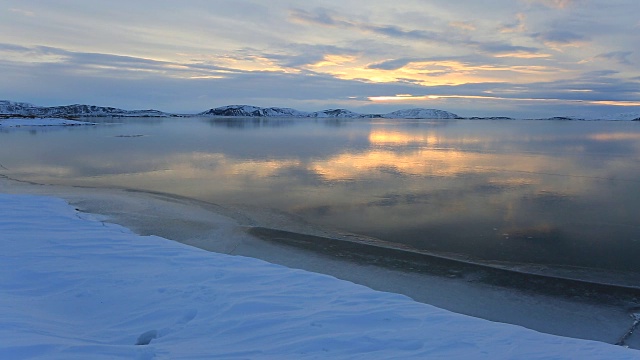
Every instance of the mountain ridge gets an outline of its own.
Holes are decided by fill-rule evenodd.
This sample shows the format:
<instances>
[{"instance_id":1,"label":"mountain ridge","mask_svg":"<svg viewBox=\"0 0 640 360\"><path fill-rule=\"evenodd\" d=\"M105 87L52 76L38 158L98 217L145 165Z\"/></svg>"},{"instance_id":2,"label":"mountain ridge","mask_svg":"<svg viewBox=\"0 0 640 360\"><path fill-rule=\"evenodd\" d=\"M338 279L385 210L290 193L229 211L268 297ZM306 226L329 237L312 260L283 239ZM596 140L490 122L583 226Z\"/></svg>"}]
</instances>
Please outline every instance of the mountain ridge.
<instances>
[{"instance_id":1,"label":"mountain ridge","mask_svg":"<svg viewBox=\"0 0 640 360\"><path fill-rule=\"evenodd\" d=\"M51 118L70 117L165 117L173 115L157 110L150 109L148 110L127 110L111 107L78 104L46 107L38 106L24 102L16 102L5 100L0 100L0 115L9 115L29 117L53 117Z\"/></svg>"},{"instance_id":2,"label":"mountain ridge","mask_svg":"<svg viewBox=\"0 0 640 360\"><path fill-rule=\"evenodd\" d=\"M514 118L501 116L474 117L462 117L454 113L445 110L421 108L412 108L399 110L384 114L366 114L354 112L346 109L332 109L310 112L284 107L261 107L249 105L228 105L214 108L195 114L174 114L152 109L144 110L127 110L111 107L78 104L48 107L35 105L25 102L17 102L6 100L0 100L0 117L4 118L12 116L17 117L44 117L63 118L86 117L167 117L190 116L235 117L289 117L312 118L388 118L411 119L446 119L495 120L514 120ZM603 120L640 121L640 112L638 113L610 114L602 116L587 116L583 117L571 116L559 116L544 118L525 118L529 120Z\"/></svg>"}]
</instances>

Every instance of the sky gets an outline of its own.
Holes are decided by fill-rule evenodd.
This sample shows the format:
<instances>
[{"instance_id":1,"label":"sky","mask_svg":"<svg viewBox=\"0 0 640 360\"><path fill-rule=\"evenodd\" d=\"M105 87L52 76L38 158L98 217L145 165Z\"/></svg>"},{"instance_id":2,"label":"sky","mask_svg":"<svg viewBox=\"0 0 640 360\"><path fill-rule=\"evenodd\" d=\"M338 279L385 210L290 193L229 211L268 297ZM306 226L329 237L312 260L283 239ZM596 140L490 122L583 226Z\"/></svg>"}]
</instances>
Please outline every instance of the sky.
<instances>
[{"instance_id":1,"label":"sky","mask_svg":"<svg viewBox=\"0 0 640 360\"><path fill-rule=\"evenodd\" d=\"M636 0L407 0L394 2L379 0L312 0L300 1L278 0L126 0L95 1L77 0L3 0L0 4L0 99L50 106L79 103L133 109L155 109L172 112L194 113L229 104L290 107L306 111L340 108L369 113L384 113L400 109L420 107L447 110L462 116L500 116L533 117L640 112L640 2Z\"/></svg>"}]
</instances>

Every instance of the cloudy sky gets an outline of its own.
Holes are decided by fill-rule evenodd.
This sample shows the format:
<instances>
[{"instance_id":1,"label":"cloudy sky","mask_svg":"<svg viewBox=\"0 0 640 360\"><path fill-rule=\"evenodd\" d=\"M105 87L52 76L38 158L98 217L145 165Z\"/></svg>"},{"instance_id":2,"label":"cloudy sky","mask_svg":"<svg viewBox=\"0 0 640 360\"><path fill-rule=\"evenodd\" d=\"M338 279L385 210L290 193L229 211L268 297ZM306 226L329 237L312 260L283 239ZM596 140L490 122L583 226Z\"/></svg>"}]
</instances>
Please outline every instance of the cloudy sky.
<instances>
[{"instance_id":1,"label":"cloudy sky","mask_svg":"<svg viewBox=\"0 0 640 360\"><path fill-rule=\"evenodd\" d=\"M409 0L397 1L375 0L125 0L96 1L76 0L3 0L0 4L0 99L29 102L40 105L90 104L135 109L152 108L176 112L196 112L228 104L293 107L305 111L339 107L362 112L383 112L412 107L438 108L467 116L542 116L640 112L640 0Z\"/></svg>"}]
</instances>

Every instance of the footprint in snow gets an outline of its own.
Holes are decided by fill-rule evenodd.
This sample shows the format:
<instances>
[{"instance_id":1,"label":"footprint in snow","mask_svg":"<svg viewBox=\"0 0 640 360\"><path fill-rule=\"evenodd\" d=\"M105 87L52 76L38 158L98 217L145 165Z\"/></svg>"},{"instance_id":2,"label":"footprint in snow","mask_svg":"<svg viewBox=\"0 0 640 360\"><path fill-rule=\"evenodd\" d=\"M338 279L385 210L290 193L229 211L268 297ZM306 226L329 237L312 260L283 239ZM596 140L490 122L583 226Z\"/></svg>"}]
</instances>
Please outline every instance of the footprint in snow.
<instances>
[{"instance_id":1,"label":"footprint in snow","mask_svg":"<svg viewBox=\"0 0 640 360\"><path fill-rule=\"evenodd\" d=\"M198 310L192 309L187 311L184 316L180 319L172 326L159 330L150 330L143 333L137 338L135 345L149 345L151 341L155 339L173 332L181 330L187 324L197 316Z\"/></svg>"}]
</instances>

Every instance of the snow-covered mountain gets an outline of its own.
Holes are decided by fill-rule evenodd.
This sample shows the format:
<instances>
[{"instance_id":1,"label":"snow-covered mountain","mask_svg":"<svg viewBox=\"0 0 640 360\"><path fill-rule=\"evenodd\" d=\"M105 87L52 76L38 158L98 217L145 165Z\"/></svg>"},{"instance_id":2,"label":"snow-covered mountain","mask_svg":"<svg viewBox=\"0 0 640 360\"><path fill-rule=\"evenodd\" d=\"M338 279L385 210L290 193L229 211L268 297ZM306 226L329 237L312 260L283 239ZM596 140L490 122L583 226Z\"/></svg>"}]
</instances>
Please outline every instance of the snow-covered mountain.
<instances>
[{"instance_id":1,"label":"snow-covered mountain","mask_svg":"<svg viewBox=\"0 0 640 360\"><path fill-rule=\"evenodd\" d=\"M465 118L463 119L472 120L515 120L514 118L502 116L491 116L487 117L471 117Z\"/></svg>"},{"instance_id":2,"label":"snow-covered mountain","mask_svg":"<svg viewBox=\"0 0 640 360\"><path fill-rule=\"evenodd\" d=\"M281 108L275 107L263 108L247 105L226 105L228 106L217 107L198 114L204 116L223 116L246 117L308 117L309 113L289 108Z\"/></svg>"},{"instance_id":3,"label":"snow-covered mountain","mask_svg":"<svg viewBox=\"0 0 640 360\"><path fill-rule=\"evenodd\" d=\"M46 107L36 106L32 104L19 102L13 102L5 100L0 100L0 114L7 115L11 115L35 117L112 117L165 117L171 115L157 110L125 110L111 107L107 107L88 105L82 105L78 104L62 106Z\"/></svg>"},{"instance_id":4,"label":"snow-covered mountain","mask_svg":"<svg viewBox=\"0 0 640 360\"><path fill-rule=\"evenodd\" d=\"M247 105L229 105L211 109L198 114L204 116L220 116L243 117L285 117L338 118L353 118L368 117L365 115L360 114L344 109L331 109L313 112L305 112L290 108L284 108L274 107L264 108Z\"/></svg>"},{"instance_id":5,"label":"snow-covered mountain","mask_svg":"<svg viewBox=\"0 0 640 360\"><path fill-rule=\"evenodd\" d=\"M349 110L343 109L328 109L326 110L318 111L310 113L307 117L322 118L367 118L374 117L373 115L356 113Z\"/></svg>"},{"instance_id":6,"label":"snow-covered mountain","mask_svg":"<svg viewBox=\"0 0 640 360\"><path fill-rule=\"evenodd\" d=\"M312 112L306 112L288 108L279 108L277 107L263 108L247 105L229 105L221 107L214 108L198 114L202 116L221 116L244 117L298 117L321 118L384 118L429 119L461 119L458 115L446 111L434 109L409 109L401 110L386 114L363 114L344 109L330 109Z\"/></svg>"},{"instance_id":7,"label":"snow-covered mountain","mask_svg":"<svg viewBox=\"0 0 640 360\"><path fill-rule=\"evenodd\" d=\"M411 119L461 119L461 117L456 114L442 110L434 109L415 108L413 109L407 109L395 111L384 115L382 116L386 118Z\"/></svg>"},{"instance_id":8,"label":"snow-covered mountain","mask_svg":"<svg viewBox=\"0 0 640 360\"><path fill-rule=\"evenodd\" d=\"M6 100L0 100L0 114L18 114L22 115L27 109L36 108L36 106L32 104L28 103L20 102L14 102Z\"/></svg>"},{"instance_id":9,"label":"snow-covered mountain","mask_svg":"<svg viewBox=\"0 0 640 360\"><path fill-rule=\"evenodd\" d=\"M292 108L270 107L265 108L248 105L229 105L215 108L193 115L194 116L249 117L278 117L301 118L379 118L412 119L459 119L482 120L509 120L513 118L503 117L461 117L457 114L442 110L434 109L416 108L399 110L385 114L366 114L358 113L345 109L330 109L312 112L300 111ZM186 116L191 115L176 115L156 110L124 110L118 108L78 104L62 106L44 107L22 102L16 102L5 100L0 100L0 117L16 116L41 118L48 117L52 118L79 117L153 117ZM537 120L607 120L640 121L640 112L631 113L598 115L555 117Z\"/></svg>"}]
</instances>

